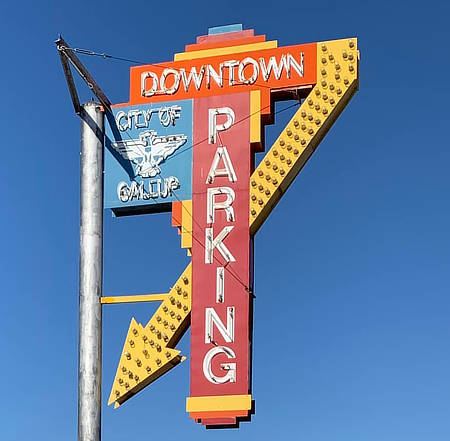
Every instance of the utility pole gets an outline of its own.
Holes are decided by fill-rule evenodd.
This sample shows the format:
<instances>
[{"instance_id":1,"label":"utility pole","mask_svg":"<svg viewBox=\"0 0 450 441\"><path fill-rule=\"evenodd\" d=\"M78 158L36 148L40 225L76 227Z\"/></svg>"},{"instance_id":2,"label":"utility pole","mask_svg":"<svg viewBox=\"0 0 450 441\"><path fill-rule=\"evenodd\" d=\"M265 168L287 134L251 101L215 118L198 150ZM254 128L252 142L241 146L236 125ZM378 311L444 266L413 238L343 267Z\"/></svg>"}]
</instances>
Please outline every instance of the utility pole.
<instances>
[{"instance_id":1,"label":"utility pole","mask_svg":"<svg viewBox=\"0 0 450 441\"><path fill-rule=\"evenodd\" d=\"M104 112L102 106L92 100L81 106L81 180L80 217L80 259L79 282L79 364L78 415L78 441L101 441L101 402L102 360L102 308L101 304L103 268L103 156L104 134Z\"/></svg>"},{"instance_id":2,"label":"utility pole","mask_svg":"<svg viewBox=\"0 0 450 441\"><path fill-rule=\"evenodd\" d=\"M75 112L81 119L80 234L79 302L78 421L78 441L101 441L102 341L102 306L101 302L103 281L103 162L104 140L104 116L106 111L110 111L110 101L91 75L75 54L76 50L71 48L60 35L55 43L58 51ZM70 65L74 68L101 104L93 101L81 105L71 71Z\"/></svg>"}]
</instances>

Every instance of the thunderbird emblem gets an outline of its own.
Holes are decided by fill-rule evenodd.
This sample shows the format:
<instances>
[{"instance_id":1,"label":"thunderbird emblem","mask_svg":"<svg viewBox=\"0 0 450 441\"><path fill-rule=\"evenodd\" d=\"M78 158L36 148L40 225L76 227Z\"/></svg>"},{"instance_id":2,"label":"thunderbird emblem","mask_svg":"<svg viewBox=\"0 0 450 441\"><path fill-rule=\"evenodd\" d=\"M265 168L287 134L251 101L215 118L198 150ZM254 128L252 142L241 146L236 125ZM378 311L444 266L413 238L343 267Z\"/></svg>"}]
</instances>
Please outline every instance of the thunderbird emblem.
<instances>
[{"instance_id":1,"label":"thunderbird emblem","mask_svg":"<svg viewBox=\"0 0 450 441\"><path fill-rule=\"evenodd\" d=\"M159 165L162 163L180 147L186 143L187 139L187 135L178 135L158 136L156 131L152 130L147 130L139 134L139 139L134 139L118 141L112 143L112 147L125 158L136 165L135 173L135 177L140 176L143 178L150 178L155 176L161 172Z\"/></svg>"}]
</instances>

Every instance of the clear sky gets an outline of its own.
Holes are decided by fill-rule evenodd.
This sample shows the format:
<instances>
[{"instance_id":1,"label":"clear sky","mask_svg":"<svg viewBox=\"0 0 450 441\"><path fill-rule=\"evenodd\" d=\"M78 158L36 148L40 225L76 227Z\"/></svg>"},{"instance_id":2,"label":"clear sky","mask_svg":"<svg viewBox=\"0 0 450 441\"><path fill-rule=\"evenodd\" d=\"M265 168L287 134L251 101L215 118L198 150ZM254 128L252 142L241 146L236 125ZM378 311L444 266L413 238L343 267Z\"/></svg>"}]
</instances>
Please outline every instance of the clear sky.
<instances>
[{"instance_id":1,"label":"clear sky","mask_svg":"<svg viewBox=\"0 0 450 441\"><path fill-rule=\"evenodd\" d=\"M242 423L240 430L208 431L191 421L185 411L185 398L189 393L189 364L187 360L117 410L105 406L129 321L132 316L145 324L155 307L150 305L109 306L104 308L103 439L109 441L156 439L220 440L391 441L450 440L450 388L449 211L448 72L448 20L450 9L447 2L386 2L326 1L314 3L286 1L208 2L28 1L3 3L0 16L1 56L1 146L2 214L0 221L2 299L0 329L1 365L0 436L1 441L35 440L56 441L76 439L77 413L78 260L79 222L79 119L74 114L54 43L60 32L71 45L152 63L166 61L213 26L239 23L284 45L358 36L361 53L360 89L256 237L255 255L254 390L256 412L251 423ZM165 292L188 262L168 214L115 219L105 212L105 243L104 294ZM128 63L84 57L84 61L113 103L128 101ZM289 115L282 114L267 131L267 145L272 142ZM189 356L189 332L177 347ZM84 87L83 99L91 98Z\"/></svg>"}]
</instances>

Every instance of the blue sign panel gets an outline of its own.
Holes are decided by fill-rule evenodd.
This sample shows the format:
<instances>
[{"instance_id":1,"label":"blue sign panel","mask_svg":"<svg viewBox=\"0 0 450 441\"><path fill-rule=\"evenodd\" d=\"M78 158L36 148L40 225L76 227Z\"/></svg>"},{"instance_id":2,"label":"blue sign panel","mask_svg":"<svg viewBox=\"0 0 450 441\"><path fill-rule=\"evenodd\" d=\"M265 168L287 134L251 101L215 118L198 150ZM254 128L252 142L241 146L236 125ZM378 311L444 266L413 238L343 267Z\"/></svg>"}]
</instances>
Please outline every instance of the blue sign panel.
<instances>
[{"instance_id":1,"label":"blue sign panel","mask_svg":"<svg viewBox=\"0 0 450 441\"><path fill-rule=\"evenodd\" d=\"M192 156L193 134L193 100L183 100L170 102L146 104L115 108L107 117L105 146L104 207L112 209L116 215L136 214L140 212L169 211L171 202L192 199Z\"/></svg>"}]
</instances>

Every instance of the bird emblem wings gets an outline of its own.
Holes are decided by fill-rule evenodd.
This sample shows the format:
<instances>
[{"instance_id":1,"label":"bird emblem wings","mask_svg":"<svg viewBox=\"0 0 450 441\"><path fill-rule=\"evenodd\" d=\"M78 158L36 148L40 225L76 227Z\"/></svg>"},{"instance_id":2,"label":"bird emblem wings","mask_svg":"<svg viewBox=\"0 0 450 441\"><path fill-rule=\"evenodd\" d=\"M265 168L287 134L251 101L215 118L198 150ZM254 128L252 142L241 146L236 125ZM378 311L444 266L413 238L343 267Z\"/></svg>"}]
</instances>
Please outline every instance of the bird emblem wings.
<instances>
[{"instance_id":1,"label":"bird emblem wings","mask_svg":"<svg viewBox=\"0 0 450 441\"><path fill-rule=\"evenodd\" d=\"M161 171L159 165L163 162L188 140L186 135L178 135L158 136L154 130L150 130L139 133L139 139L134 139L117 141L112 143L112 147L126 159L136 164L135 176L140 176L144 178L154 177Z\"/></svg>"},{"instance_id":2,"label":"bird emblem wings","mask_svg":"<svg viewBox=\"0 0 450 441\"><path fill-rule=\"evenodd\" d=\"M139 139L133 139L129 140L125 140L117 141L112 143L113 148L119 153L126 159L138 165L140 158L145 158L146 154L145 148L147 143L143 140Z\"/></svg>"},{"instance_id":3,"label":"bird emblem wings","mask_svg":"<svg viewBox=\"0 0 450 441\"><path fill-rule=\"evenodd\" d=\"M180 147L185 144L188 136L182 135L170 135L172 136L161 137L157 137L153 140L152 147L152 156L158 164L164 161L171 155Z\"/></svg>"}]
</instances>

